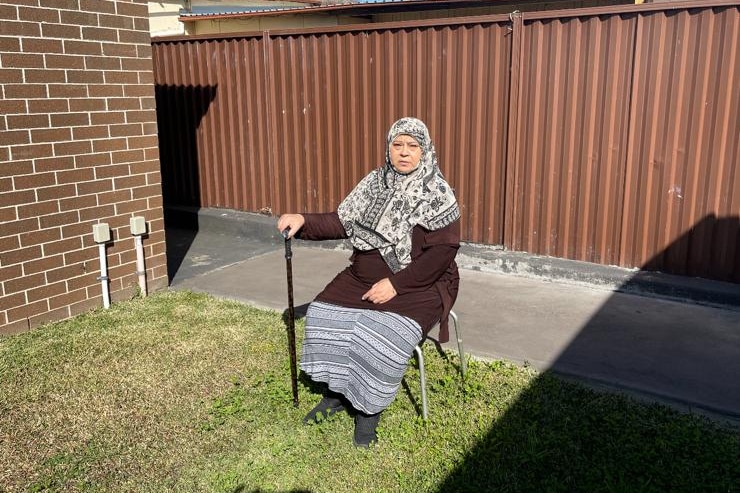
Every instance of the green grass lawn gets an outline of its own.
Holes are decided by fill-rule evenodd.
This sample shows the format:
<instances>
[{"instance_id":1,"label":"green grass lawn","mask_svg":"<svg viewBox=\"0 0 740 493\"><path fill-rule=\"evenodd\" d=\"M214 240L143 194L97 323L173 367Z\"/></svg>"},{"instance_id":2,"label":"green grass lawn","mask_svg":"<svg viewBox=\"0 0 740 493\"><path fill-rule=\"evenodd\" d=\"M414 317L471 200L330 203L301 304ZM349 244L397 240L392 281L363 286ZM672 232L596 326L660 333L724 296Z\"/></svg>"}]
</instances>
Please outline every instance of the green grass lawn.
<instances>
[{"instance_id":1,"label":"green grass lawn","mask_svg":"<svg viewBox=\"0 0 740 493\"><path fill-rule=\"evenodd\" d=\"M352 418L343 413L312 427L301 424L302 416L319 400L318 388L304 379L299 383L300 407L292 407L285 326L281 314L187 292L169 292L127 302L24 334L0 339L0 492L80 491L109 492L546 492L740 492L740 431L657 405L644 405L621 396L601 393L508 363L470 361L468 378L462 383L454 355L447 361L429 343L425 347L430 393L430 420L423 423L418 414L419 374L412 364L396 400L382 416L379 445L366 451L352 447Z\"/></svg>"}]
</instances>

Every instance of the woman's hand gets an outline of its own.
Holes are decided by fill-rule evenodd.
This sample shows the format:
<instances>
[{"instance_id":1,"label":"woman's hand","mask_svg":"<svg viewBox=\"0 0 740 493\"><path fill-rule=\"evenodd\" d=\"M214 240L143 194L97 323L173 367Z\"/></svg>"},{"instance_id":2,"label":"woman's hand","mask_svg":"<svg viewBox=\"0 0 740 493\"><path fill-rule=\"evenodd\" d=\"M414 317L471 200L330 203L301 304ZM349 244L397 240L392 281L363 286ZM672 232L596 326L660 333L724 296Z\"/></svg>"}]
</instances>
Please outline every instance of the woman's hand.
<instances>
[{"instance_id":1,"label":"woman's hand","mask_svg":"<svg viewBox=\"0 0 740 493\"><path fill-rule=\"evenodd\" d=\"M367 300L375 304L380 304L388 302L398 294L388 278L385 278L375 283L362 297L362 301Z\"/></svg>"},{"instance_id":2,"label":"woman's hand","mask_svg":"<svg viewBox=\"0 0 740 493\"><path fill-rule=\"evenodd\" d=\"M278 230L282 233L286 228L290 228L289 235L288 237L291 238L301 229L305 222L304 216L300 214L282 214L279 219L277 225Z\"/></svg>"}]
</instances>

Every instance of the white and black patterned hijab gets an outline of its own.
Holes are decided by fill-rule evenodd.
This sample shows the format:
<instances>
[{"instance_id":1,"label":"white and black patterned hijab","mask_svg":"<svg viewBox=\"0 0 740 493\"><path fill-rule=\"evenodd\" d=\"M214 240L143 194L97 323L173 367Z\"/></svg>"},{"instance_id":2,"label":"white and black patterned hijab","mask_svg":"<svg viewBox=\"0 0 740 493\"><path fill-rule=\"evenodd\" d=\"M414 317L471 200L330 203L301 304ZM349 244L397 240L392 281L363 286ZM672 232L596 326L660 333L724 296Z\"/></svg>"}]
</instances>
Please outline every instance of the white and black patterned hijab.
<instances>
[{"instance_id":1,"label":"white and black patterned hijab","mask_svg":"<svg viewBox=\"0 0 740 493\"><path fill-rule=\"evenodd\" d=\"M398 272L410 263L412 230L417 224L429 230L441 229L460 218L459 208L452 189L445 180L438 166L434 147L426 125L418 119L406 117L397 121L391 126L387 138L385 165L369 173L349 194L338 207L338 215L354 247L363 251L378 249L393 273ZM398 173L390 162L390 145L398 135L410 135L421 145L422 155L418 168L407 174Z\"/></svg>"}]
</instances>

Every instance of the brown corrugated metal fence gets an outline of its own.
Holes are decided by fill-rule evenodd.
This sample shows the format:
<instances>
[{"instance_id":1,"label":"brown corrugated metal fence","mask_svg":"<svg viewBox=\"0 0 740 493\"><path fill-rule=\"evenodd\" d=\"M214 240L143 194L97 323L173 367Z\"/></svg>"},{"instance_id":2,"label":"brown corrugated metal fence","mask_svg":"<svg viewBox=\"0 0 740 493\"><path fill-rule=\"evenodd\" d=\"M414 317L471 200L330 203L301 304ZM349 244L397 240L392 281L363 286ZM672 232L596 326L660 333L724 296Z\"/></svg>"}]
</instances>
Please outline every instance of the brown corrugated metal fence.
<instances>
[{"instance_id":1,"label":"brown corrugated metal fence","mask_svg":"<svg viewBox=\"0 0 740 493\"><path fill-rule=\"evenodd\" d=\"M691 5L620 7L372 25L215 38L176 38L153 42L165 201L170 204L269 212L331 211L362 176L382 162L385 131L398 116L415 115L427 122L437 147L443 172L455 189L463 212L462 228L464 240L534 253L607 264L634 266L740 282L740 250L737 246L740 205L738 130L738 6L726 1Z\"/></svg>"}]
</instances>

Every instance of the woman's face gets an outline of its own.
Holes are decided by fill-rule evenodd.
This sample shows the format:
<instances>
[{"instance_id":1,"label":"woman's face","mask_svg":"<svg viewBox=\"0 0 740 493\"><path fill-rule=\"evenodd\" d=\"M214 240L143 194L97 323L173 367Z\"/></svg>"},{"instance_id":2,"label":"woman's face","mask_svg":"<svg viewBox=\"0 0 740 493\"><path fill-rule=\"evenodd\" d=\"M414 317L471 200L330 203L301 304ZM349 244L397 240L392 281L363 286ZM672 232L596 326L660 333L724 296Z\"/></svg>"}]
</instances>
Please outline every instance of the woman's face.
<instances>
[{"instance_id":1,"label":"woman's face","mask_svg":"<svg viewBox=\"0 0 740 493\"><path fill-rule=\"evenodd\" d=\"M409 173L417 168L420 162L422 154L422 150L418 141L409 135L402 134L395 137L391 142L389 151L391 163L395 170L403 174Z\"/></svg>"}]
</instances>

